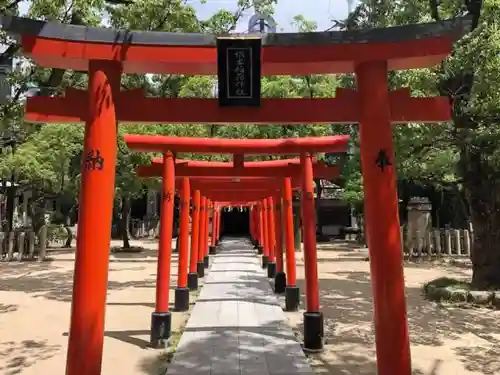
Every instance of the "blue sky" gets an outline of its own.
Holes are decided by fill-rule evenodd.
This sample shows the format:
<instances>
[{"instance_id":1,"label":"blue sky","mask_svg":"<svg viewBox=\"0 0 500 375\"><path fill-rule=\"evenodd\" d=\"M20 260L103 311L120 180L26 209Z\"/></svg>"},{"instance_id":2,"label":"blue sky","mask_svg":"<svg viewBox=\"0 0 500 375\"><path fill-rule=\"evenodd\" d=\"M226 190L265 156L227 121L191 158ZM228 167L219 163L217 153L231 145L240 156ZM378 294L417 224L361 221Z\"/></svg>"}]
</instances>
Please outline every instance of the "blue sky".
<instances>
[{"instance_id":1,"label":"blue sky","mask_svg":"<svg viewBox=\"0 0 500 375\"><path fill-rule=\"evenodd\" d=\"M347 14L347 0L279 0L276 8L275 17L278 27L278 31L294 31L291 23L294 16L301 13L307 20L311 20L317 22L319 31L329 28L332 24L331 19L344 19ZM217 11L222 8L229 9L236 9L237 0L207 0L205 4L201 4L201 0L187 0L187 2L197 10L200 18L205 19ZM246 30L249 18L253 12L249 11L244 16L238 26L237 31L241 32ZM20 7L21 14L25 13L28 7L28 1L24 1Z\"/></svg>"},{"instance_id":2,"label":"blue sky","mask_svg":"<svg viewBox=\"0 0 500 375\"><path fill-rule=\"evenodd\" d=\"M277 29L285 31L293 31L291 24L292 20L295 15L301 14L308 20L317 22L319 31L329 28L332 24L332 19L344 19L347 14L347 0L279 0L275 10L275 19L278 25ZM188 0L188 2L198 10L199 17L203 19L207 18L221 8L232 9L236 9L236 0L209 0L204 4L200 4L200 0ZM244 16L238 26L237 31L245 31L247 27L248 21L253 12L249 11Z\"/></svg>"}]
</instances>

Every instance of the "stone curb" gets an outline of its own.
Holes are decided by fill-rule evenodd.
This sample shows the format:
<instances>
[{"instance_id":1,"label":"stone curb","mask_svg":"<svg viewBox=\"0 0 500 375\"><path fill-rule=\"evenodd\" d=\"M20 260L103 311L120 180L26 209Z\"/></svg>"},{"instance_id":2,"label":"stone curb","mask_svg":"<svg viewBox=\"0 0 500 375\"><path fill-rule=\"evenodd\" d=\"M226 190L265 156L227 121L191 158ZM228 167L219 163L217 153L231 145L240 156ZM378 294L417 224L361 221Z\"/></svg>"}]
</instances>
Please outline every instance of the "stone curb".
<instances>
[{"instance_id":1,"label":"stone curb","mask_svg":"<svg viewBox=\"0 0 500 375\"><path fill-rule=\"evenodd\" d=\"M496 309L500 309L500 291L475 291L462 288L456 288L452 286L440 287L428 284L423 289L424 294L426 299L436 302L443 302L455 304L467 304L488 307Z\"/></svg>"}]
</instances>

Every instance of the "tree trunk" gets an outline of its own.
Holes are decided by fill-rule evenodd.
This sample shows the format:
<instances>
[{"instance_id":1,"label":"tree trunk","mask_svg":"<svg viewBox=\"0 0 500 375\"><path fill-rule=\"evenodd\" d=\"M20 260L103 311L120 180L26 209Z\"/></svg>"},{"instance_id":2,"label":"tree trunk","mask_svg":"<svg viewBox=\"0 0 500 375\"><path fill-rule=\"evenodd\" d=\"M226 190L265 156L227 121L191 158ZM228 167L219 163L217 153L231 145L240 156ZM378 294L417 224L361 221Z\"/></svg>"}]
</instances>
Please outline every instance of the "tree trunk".
<instances>
[{"instance_id":1,"label":"tree trunk","mask_svg":"<svg viewBox=\"0 0 500 375\"><path fill-rule=\"evenodd\" d=\"M293 212L294 235L295 247L295 251L301 251L301 245L302 241L301 234L301 222L300 207L294 207Z\"/></svg>"},{"instance_id":2,"label":"tree trunk","mask_svg":"<svg viewBox=\"0 0 500 375\"><path fill-rule=\"evenodd\" d=\"M478 155L471 155L470 152L467 158L469 166L466 173L467 177L464 181L464 185L470 206L474 231L474 240L471 253L471 258L473 266L473 274L472 281L473 285L479 289L500 289L500 194L497 187L498 185L496 179L492 178L492 173L486 165L486 161Z\"/></svg>"},{"instance_id":3,"label":"tree trunk","mask_svg":"<svg viewBox=\"0 0 500 375\"><path fill-rule=\"evenodd\" d=\"M38 260L39 262L43 262L45 258L47 251L47 231L48 229L46 225L42 225L42 226L38 232L34 232L38 234L39 243L38 256Z\"/></svg>"},{"instance_id":4,"label":"tree trunk","mask_svg":"<svg viewBox=\"0 0 500 375\"><path fill-rule=\"evenodd\" d=\"M32 191L32 202L29 214L31 218L33 230L38 236L39 247L38 252L39 261L43 261L48 244L47 237L47 229L45 217L46 211L45 205L45 201L43 193L35 187L34 187Z\"/></svg>"},{"instance_id":5,"label":"tree trunk","mask_svg":"<svg viewBox=\"0 0 500 375\"><path fill-rule=\"evenodd\" d=\"M7 189L6 213L7 218L6 223L6 232L10 232L13 231L13 221L15 206L15 201L17 186L16 188L15 177L12 173L10 180L10 185ZM12 148L12 155L14 155L16 151L16 145L15 141L11 144Z\"/></svg>"},{"instance_id":6,"label":"tree trunk","mask_svg":"<svg viewBox=\"0 0 500 375\"><path fill-rule=\"evenodd\" d=\"M363 233L360 235L359 242L362 244L366 246L368 246L368 234L366 225L367 225L366 219L364 215L360 217L362 225L362 231L359 233Z\"/></svg>"},{"instance_id":7,"label":"tree trunk","mask_svg":"<svg viewBox=\"0 0 500 375\"><path fill-rule=\"evenodd\" d=\"M320 212L321 204L322 192L323 190L321 184L320 179L315 179L314 181L316 185L316 194L315 207L316 221L317 233L320 237L321 239L323 236L323 228L322 224L320 220Z\"/></svg>"},{"instance_id":8,"label":"tree trunk","mask_svg":"<svg viewBox=\"0 0 500 375\"><path fill-rule=\"evenodd\" d=\"M38 233L43 226L46 225L45 214L46 214L45 201L43 194L36 187L32 191L32 199L31 210L30 215L32 220L33 232Z\"/></svg>"},{"instance_id":9,"label":"tree trunk","mask_svg":"<svg viewBox=\"0 0 500 375\"><path fill-rule=\"evenodd\" d=\"M72 241L73 239L73 235L71 229L67 226L65 224L64 229L66 230L67 234L67 239L64 245L64 248L71 248Z\"/></svg>"},{"instance_id":10,"label":"tree trunk","mask_svg":"<svg viewBox=\"0 0 500 375\"><path fill-rule=\"evenodd\" d=\"M15 207L16 186L15 185L14 178L11 178L10 182L10 186L7 187L6 192L6 219L4 232L11 232L13 229L13 219Z\"/></svg>"},{"instance_id":11,"label":"tree trunk","mask_svg":"<svg viewBox=\"0 0 500 375\"><path fill-rule=\"evenodd\" d=\"M64 229L65 229L67 233L67 237L66 241L64 245L65 248L70 248L72 243L73 238L73 234L70 228L71 222L69 212L64 215Z\"/></svg>"},{"instance_id":12,"label":"tree trunk","mask_svg":"<svg viewBox=\"0 0 500 375\"><path fill-rule=\"evenodd\" d=\"M479 289L500 289L500 252L498 247L500 238L500 199L497 186L498 176L497 168L491 166L488 162L492 154L496 152L496 143L491 150L491 144L482 144L474 135L478 123L470 118L467 112L472 97L474 81L474 72L464 67L463 71L457 73L443 81L439 85L441 94L449 97L453 115L453 119L455 134L455 143L460 152L460 160L458 166L463 178L463 184L474 228L474 242L472 247L471 256L473 267L472 284ZM471 32L477 28L483 1L465 1L468 12L473 18ZM439 2L434 2L432 6L432 17L439 22ZM446 70L443 64L440 69L444 74Z\"/></svg>"},{"instance_id":13,"label":"tree trunk","mask_svg":"<svg viewBox=\"0 0 500 375\"><path fill-rule=\"evenodd\" d=\"M129 237L128 230L129 219L130 207L130 202L129 198L123 197L121 203L121 209L120 228L120 232L122 237L123 243L123 248L125 249L129 249L130 247Z\"/></svg>"},{"instance_id":14,"label":"tree trunk","mask_svg":"<svg viewBox=\"0 0 500 375\"><path fill-rule=\"evenodd\" d=\"M471 258L473 266L473 274L472 281L473 285L479 289L500 289L500 214L493 212L487 215L482 216L478 211L483 211L479 208L473 215L473 223L475 230L475 237L472 249ZM500 210L500 206L497 201L495 210Z\"/></svg>"}]
</instances>

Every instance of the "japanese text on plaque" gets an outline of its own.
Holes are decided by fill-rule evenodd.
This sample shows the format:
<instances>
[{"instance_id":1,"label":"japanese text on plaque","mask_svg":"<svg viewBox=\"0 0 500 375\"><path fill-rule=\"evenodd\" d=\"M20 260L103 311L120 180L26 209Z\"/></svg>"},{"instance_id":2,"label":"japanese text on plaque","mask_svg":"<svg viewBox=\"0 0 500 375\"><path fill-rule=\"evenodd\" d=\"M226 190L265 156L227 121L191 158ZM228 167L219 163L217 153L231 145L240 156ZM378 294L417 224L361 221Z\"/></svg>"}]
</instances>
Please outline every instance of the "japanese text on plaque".
<instances>
[{"instance_id":1,"label":"japanese text on plaque","mask_svg":"<svg viewBox=\"0 0 500 375\"><path fill-rule=\"evenodd\" d=\"M245 62L245 52L241 50L234 51L235 65L234 71L235 75L235 92L236 96L247 96L250 94L246 91Z\"/></svg>"}]
</instances>

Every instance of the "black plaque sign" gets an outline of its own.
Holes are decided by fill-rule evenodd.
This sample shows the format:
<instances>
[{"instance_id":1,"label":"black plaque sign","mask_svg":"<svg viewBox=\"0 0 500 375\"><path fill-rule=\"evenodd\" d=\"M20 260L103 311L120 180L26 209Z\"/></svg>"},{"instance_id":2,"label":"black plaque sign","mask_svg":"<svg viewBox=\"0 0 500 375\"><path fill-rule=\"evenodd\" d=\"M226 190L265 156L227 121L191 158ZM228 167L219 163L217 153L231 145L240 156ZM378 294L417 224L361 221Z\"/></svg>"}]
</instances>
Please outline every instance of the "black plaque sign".
<instances>
[{"instance_id":1,"label":"black plaque sign","mask_svg":"<svg viewBox=\"0 0 500 375\"><path fill-rule=\"evenodd\" d=\"M261 61L260 57L261 53L261 38L255 38L245 39L241 38L218 38L217 43L218 85L219 106L236 107L240 106L245 107L253 107L260 106L261 86Z\"/></svg>"}]
</instances>

